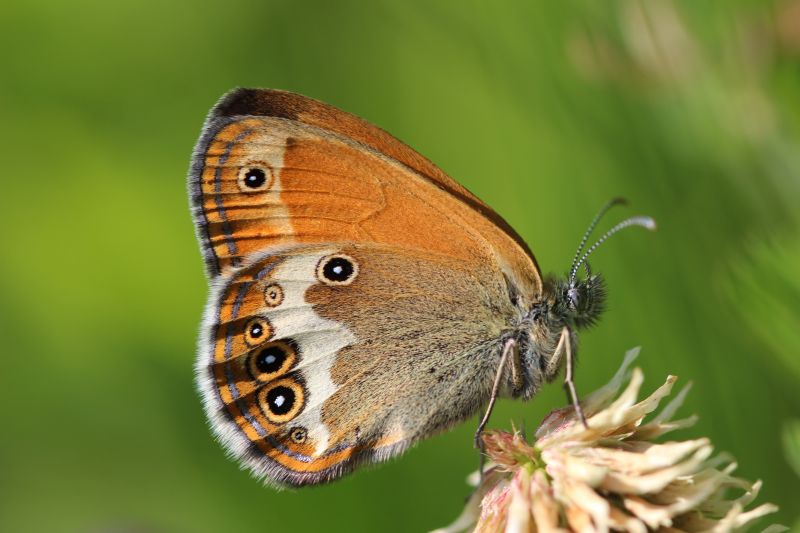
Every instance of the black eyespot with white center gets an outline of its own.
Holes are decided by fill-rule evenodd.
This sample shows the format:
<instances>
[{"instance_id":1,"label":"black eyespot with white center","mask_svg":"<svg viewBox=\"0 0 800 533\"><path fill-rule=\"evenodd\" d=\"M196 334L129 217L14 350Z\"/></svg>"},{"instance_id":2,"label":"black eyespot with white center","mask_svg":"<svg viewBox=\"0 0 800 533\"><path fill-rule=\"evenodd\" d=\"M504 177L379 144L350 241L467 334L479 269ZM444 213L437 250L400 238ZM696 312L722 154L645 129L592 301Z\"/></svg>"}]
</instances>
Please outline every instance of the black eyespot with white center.
<instances>
[{"instance_id":1,"label":"black eyespot with white center","mask_svg":"<svg viewBox=\"0 0 800 533\"><path fill-rule=\"evenodd\" d=\"M297 360L298 351L297 346L291 339L284 339L268 343L258 348L251 353L248 363L248 369L253 379L263 382L267 382L286 373L293 367Z\"/></svg>"},{"instance_id":2,"label":"black eyespot with white center","mask_svg":"<svg viewBox=\"0 0 800 533\"><path fill-rule=\"evenodd\" d=\"M282 346L278 345L271 345L259 351L256 357L255 364L260 373L275 373L282 367L288 355Z\"/></svg>"},{"instance_id":3,"label":"black eyespot with white center","mask_svg":"<svg viewBox=\"0 0 800 533\"><path fill-rule=\"evenodd\" d=\"M244 166L239 170L238 179L238 187L244 192L255 192L267 190L270 186L272 181L272 172L268 165L261 163Z\"/></svg>"},{"instance_id":4,"label":"black eyespot with white center","mask_svg":"<svg viewBox=\"0 0 800 533\"><path fill-rule=\"evenodd\" d=\"M270 411L274 414L279 415L283 415L289 412L294 405L295 401L295 393L291 388L283 386L278 386L269 390L266 396Z\"/></svg>"},{"instance_id":5,"label":"black eyespot with white center","mask_svg":"<svg viewBox=\"0 0 800 533\"><path fill-rule=\"evenodd\" d=\"M244 332L245 342L250 346L256 346L268 340L272 335L272 328L270 324L265 318L257 317L246 323Z\"/></svg>"},{"instance_id":6,"label":"black eyespot with white center","mask_svg":"<svg viewBox=\"0 0 800 533\"><path fill-rule=\"evenodd\" d=\"M299 414L303 407L306 395L302 384L295 379L290 377L285 377L273 383L269 384L259 391L258 396L258 401L262 411L271 423L278 424L282 424L291 420Z\"/></svg>"},{"instance_id":7,"label":"black eyespot with white center","mask_svg":"<svg viewBox=\"0 0 800 533\"><path fill-rule=\"evenodd\" d=\"M357 262L352 257L342 254L327 256L320 261L317 268L317 278L324 283L328 285L348 285L357 277L359 270Z\"/></svg>"},{"instance_id":8,"label":"black eyespot with white center","mask_svg":"<svg viewBox=\"0 0 800 533\"><path fill-rule=\"evenodd\" d=\"M246 171L244 179L244 182L247 187L254 189L261 187L266 181L266 174L262 169L258 168L251 168Z\"/></svg>"},{"instance_id":9,"label":"black eyespot with white center","mask_svg":"<svg viewBox=\"0 0 800 533\"><path fill-rule=\"evenodd\" d=\"M331 281L342 282L347 280L353 273L353 267L350 262L343 258L334 258L327 263L324 268L324 276Z\"/></svg>"}]
</instances>

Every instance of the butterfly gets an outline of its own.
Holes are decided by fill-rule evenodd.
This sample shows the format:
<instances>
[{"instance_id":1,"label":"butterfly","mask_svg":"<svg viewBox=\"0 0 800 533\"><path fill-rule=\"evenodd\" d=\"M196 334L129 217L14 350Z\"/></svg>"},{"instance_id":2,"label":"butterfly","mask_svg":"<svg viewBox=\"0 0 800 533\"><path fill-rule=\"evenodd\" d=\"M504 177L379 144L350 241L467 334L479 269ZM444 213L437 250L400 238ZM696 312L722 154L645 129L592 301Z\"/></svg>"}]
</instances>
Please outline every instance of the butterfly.
<instances>
[{"instance_id":1,"label":"butterfly","mask_svg":"<svg viewBox=\"0 0 800 533\"><path fill-rule=\"evenodd\" d=\"M653 227L652 219L637 216L621 222L585 251L587 239L604 212L621 201L611 201L592 222L565 278L544 278L529 246L495 211L421 155L386 132L353 115L302 95L270 89L236 89L223 96L208 115L193 154L188 181L191 209L211 288L202 323L196 363L196 380L211 427L227 452L258 477L275 486L300 486L331 481L366 463L380 462L397 455L421 439L444 430L487 408L477 433L483 428L497 396L529 399L566 366L566 383L576 408L580 409L572 378L577 330L594 323L603 308L604 282L588 268L587 256L613 233L629 225Z\"/></svg>"}]
</instances>

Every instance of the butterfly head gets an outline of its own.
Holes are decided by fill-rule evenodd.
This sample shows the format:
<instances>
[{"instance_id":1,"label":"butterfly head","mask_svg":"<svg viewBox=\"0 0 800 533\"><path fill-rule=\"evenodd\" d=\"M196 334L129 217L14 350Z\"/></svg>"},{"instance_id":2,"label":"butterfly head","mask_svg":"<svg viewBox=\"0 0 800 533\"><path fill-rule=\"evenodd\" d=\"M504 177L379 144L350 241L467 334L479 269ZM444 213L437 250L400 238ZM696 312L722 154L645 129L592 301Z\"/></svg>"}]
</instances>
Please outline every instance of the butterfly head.
<instances>
[{"instance_id":1,"label":"butterfly head","mask_svg":"<svg viewBox=\"0 0 800 533\"><path fill-rule=\"evenodd\" d=\"M653 218L642 216L631 217L615 225L584 251L588 238L602 217L611 207L625 203L625 199L615 198L605 205L590 224L578 247L567 277L554 282L551 289L554 302L553 307L554 315L561 319L565 324L577 328L589 326L596 322L604 307L606 293L604 279L598 274L593 274L588 262L588 257L604 242L615 233L629 226L640 226L653 230L656 226ZM582 279L579 274L583 267L586 276Z\"/></svg>"},{"instance_id":2,"label":"butterfly head","mask_svg":"<svg viewBox=\"0 0 800 533\"><path fill-rule=\"evenodd\" d=\"M581 328L592 325L597 321L604 308L606 293L604 279L598 274L590 274L584 279L564 280L557 284L555 291L555 313L563 317L564 321L577 328Z\"/></svg>"}]
</instances>

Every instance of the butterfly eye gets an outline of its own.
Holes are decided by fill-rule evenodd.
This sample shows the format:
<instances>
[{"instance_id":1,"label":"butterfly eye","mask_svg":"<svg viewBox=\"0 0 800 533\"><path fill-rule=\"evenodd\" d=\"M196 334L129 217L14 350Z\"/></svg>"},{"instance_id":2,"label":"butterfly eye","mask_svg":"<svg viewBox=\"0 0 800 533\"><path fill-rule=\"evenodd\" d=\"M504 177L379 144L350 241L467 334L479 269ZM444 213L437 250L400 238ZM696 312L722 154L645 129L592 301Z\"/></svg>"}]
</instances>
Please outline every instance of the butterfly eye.
<instances>
[{"instance_id":1,"label":"butterfly eye","mask_svg":"<svg viewBox=\"0 0 800 533\"><path fill-rule=\"evenodd\" d=\"M265 388L260 391L258 396L260 404L265 415L272 423L281 424L293 419L299 412L302 408L305 400L305 393L302 386L292 379L283 379L271 386Z\"/></svg>"},{"instance_id":2,"label":"butterfly eye","mask_svg":"<svg viewBox=\"0 0 800 533\"><path fill-rule=\"evenodd\" d=\"M569 307L573 310L577 310L579 303L579 293L577 288L574 287L567 290L567 300Z\"/></svg>"},{"instance_id":3,"label":"butterfly eye","mask_svg":"<svg viewBox=\"0 0 800 533\"><path fill-rule=\"evenodd\" d=\"M284 296L282 288L277 284L270 284L265 288L264 293L265 302L267 306L271 307L275 307L279 306L282 302Z\"/></svg>"},{"instance_id":4,"label":"butterfly eye","mask_svg":"<svg viewBox=\"0 0 800 533\"><path fill-rule=\"evenodd\" d=\"M298 426L291 429L290 432L290 437L292 441L298 444L301 444L305 442L307 438L307 429Z\"/></svg>"},{"instance_id":5,"label":"butterfly eye","mask_svg":"<svg viewBox=\"0 0 800 533\"><path fill-rule=\"evenodd\" d=\"M295 344L292 341L280 340L268 344L253 352L248 363L248 368L252 377L258 381L265 382L285 373L293 366L297 358L297 352Z\"/></svg>"},{"instance_id":6,"label":"butterfly eye","mask_svg":"<svg viewBox=\"0 0 800 533\"><path fill-rule=\"evenodd\" d=\"M255 318L247 323L245 330L245 340L248 345L253 346L260 344L270 338L272 334L272 329L268 321L262 318Z\"/></svg>"},{"instance_id":7,"label":"butterfly eye","mask_svg":"<svg viewBox=\"0 0 800 533\"><path fill-rule=\"evenodd\" d=\"M268 189L271 184L272 178L272 173L269 167L263 164L259 164L242 167L239 172L238 181L239 188L246 192L253 192L262 191Z\"/></svg>"},{"instance_id":8,"label":"butterfly eye","mask_svg":"<svg viewBox=\"0 0 800 533\"><path fill-rule=\"evenodd\" d=\"M317 278L324 283L330 285L347 285L351 283L358 274L358 266L354 259L346 255L340 254L339 255L329 256L322 259L317 268Z\"/></svg>"}]
</instances>

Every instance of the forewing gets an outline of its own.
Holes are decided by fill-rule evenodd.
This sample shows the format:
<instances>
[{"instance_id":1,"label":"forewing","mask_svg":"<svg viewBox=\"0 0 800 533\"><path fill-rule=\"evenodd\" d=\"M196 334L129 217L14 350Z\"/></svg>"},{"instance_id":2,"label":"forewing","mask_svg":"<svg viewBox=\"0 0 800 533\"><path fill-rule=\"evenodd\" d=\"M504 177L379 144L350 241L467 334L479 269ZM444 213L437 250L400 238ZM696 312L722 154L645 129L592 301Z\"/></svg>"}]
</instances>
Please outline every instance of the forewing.
<instances>
[{"instance_id":1,"label":"forewing","mask_svg":"<svg viewBox=\"0 0 800 533\"><path fill-rule=\"evenodd\" d=\"M375 243L421 249L473 262L502 262L524 294L537 294L542 286L538 267L526 244L500 216L418 153L380 129L352 115L312 99L278 90L240 89L227 94L210 113L194 154L189 180L192 208L209 275L214 276L243 263L247 255L289 245L331 242Z\"/></svg>"}]
</instances>

